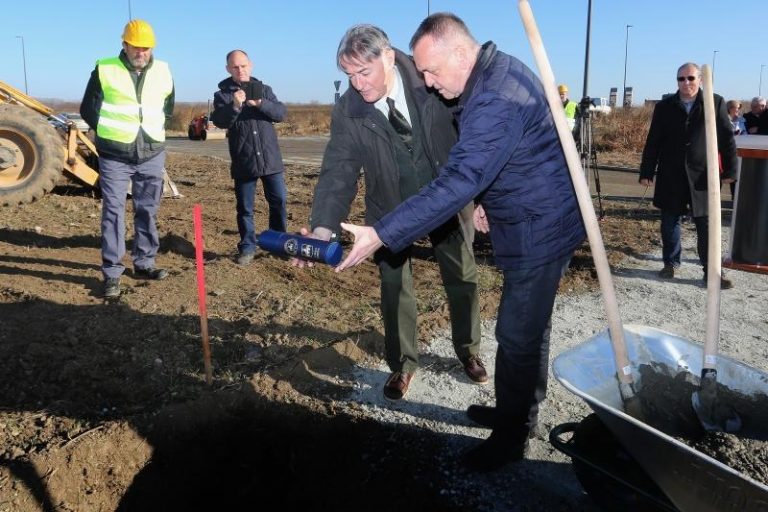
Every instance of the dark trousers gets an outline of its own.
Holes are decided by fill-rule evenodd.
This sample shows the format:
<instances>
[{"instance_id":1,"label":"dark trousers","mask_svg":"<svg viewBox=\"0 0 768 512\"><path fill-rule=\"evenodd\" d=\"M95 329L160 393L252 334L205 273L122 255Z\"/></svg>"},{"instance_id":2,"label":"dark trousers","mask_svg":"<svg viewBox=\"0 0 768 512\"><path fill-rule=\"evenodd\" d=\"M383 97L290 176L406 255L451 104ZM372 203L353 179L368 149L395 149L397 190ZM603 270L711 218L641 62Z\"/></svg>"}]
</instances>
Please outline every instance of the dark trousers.
<instances>
[{"instance_id":1,"label":"dark trousers","mask_svg":"<svg viewBox=\"0 0 768 512\"><path fill-rule=\"evenodd\" d=\"M417 326L417 307L413 283L413 272L410 248L395 254L385 248L377 251L375 259L379 267L381 280L381 309L384 327L386 359L391 371L415 372L418 367ZM467 246L456 222L455 228L430 234L435 256L438 263L449 307L453 343L457 356L462 359L478 353L481 336L477 287L477 270L473 255Z\"/></svg>"},{"instance_id":2,"label":"dark trousers","mask_svg":"<svg viewBox=\"0 0 768 512\"><path fill-rule=\"evenodd\" d=\"M670 265L674 267L679 267L681 263L681 220L683 215L669 211L661 210L661 223L662 253L664 265ZM697 234L697 254L704 269L707 269L708 253L708 216L702 216L693 218Z\"/></svg>"},{"instance_id":3,"label":"dark trousers","mask_svg":"<svg viewBox=\"0 0 768 512\"><path fill-rule=\"evenodd\" d=\"M125 210L128 192L130 189L134 212L134 238L132 253L134 268L153 268L159 247L159 237L156 226L156 217L162 197L165 151L161 153L142 164L132 164L106 158L99 158L99 184L102 195L101 234L102 272L105 278L118 278L123 274L125 267L122 262L125 251Z\"/></svg>"},{"instance_id":4,"label":"dark trousers","mask_svg":"<svg viewBox=\"0 0 768 512\"><path fill-rule=\"evenodd\" d=\"M238 248L240 254L253 253L257 247L257 238L254 227L254 206L257 181L261 179L265 197L268 203L269 215L269 229L285 232L287 228L286 198L287 194L284 179L284 173L279 173L266 175L259 178L235 179L234 183L236 199L237 224L240 237Z\"/></svg>"},{"instance_id":5,"label":"dark trousers","mask_svg":"<svg viewBox=\"0 0 768 512\"><path fill-rule=\"evenodd\" d=\"M523 444L536 424L540 402L545 398L548 376L548 363L552 309L560 280L568 266L570 255L536 268L504 271L503 291L497 314L496 336L498 344L495 369L495 387L498 422L491 435L511 445Z\"/></svg>"}]
</instances>

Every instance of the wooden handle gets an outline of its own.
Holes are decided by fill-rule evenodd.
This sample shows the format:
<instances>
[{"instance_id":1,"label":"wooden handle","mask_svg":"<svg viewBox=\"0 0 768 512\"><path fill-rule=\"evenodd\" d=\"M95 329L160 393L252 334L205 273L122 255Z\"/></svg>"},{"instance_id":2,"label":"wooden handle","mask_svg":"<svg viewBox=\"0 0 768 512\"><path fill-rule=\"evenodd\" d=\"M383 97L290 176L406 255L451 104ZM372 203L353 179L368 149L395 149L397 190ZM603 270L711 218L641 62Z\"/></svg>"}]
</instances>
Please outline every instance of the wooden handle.
<instances>
[{"instance_id":1,"label":"wooden handle","mask_svg":"<svg viewBox=\"0 0 768 512\"><path fill-rule=\"evenodd\" d=\"M613 349L618 378L621 383L632 384L631 368L608 261L597 219L587 183L572 133L568 127L563 107L556 88L554 76L529 4L528 0L519 0L518 7L539 71L541 79L565 155L585 226L599 281L608 320L610 337Z\"/></svg>"},{"instance_id":2,"label":"wooden handle","mask_svg":"<svg viewBox=\"0 0 768 512\"><path fill-rule=\"evenodd\" d=\"M719 324L720 316L721 258L721 210L720 185L716 123L716 115L714 103L712 74L709 65L703 65L702 69L705 130L707 166L708 214L707 300L706 319L706 335L704 347L704 354L703 369L716 369L716 361L718 353Z\"/></svg>"}]
</instances>

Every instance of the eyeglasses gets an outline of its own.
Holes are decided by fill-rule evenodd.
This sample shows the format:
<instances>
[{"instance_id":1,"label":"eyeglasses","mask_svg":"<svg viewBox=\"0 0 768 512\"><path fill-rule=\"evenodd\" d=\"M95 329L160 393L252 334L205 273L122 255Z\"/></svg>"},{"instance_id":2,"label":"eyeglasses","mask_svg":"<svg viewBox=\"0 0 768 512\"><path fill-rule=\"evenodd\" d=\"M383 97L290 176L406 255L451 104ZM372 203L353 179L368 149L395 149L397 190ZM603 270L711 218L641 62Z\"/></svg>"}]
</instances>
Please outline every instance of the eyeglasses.
<instances>
[{"instance_id":1,"label":"eyeglasses","mask_svg":"<svg viewBox=\"0 0 768 512\"><path fill-rule=\"evenodd\" d=\"M685 81L692 82L694 81L698 78L695 76L678 76L677 79L678 82L683 82Z\"/></svg>"}]
</instances>

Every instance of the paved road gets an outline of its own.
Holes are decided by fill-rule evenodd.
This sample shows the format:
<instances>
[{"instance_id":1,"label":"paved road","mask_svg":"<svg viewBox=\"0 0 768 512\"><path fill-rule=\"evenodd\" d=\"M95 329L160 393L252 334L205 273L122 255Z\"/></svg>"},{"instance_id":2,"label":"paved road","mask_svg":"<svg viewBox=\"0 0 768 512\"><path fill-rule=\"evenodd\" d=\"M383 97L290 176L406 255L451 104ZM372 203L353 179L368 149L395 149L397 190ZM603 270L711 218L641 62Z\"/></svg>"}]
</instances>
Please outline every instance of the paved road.
<instances>
[{"instance_id":1,"label":"paved road","mask_svg":"<svg viewBox=\"0 0 768 512\"><path fill-rule=\"evenodd\" d=\"M322 155L328 140L328 136L317 136L287 137L283 136L278 138L285 163L315 166L319 168L322 159ZM601 195L605 198L616 199L620 198L638 202L645 192L645 187L639 185L637 173L601 169L597 172L600 183ZM186 138L179 137L168 139L169 151L214 156L229 161L229 157L226 139L222 140L192 141ZM588 180L592 194L596 195L596 181L594 172L591 172ZM646 195L645 202L649 203L653 193L651 188Z\"/></svg>"},{"instance_id":2,"label":"paved road","mask_svg":"<svg viewBox=\"0 0 768 512\"><path fill-rule=\"evenodd\" d=\"M278 137L284 162L294 164L320 166L324 149L328 141L328 136L309 136L305 137ZM213 156L230 161L226 139L220 140L192 141L185 137L168 138L167 144L170 151L177 152Z\"/></svg>"}]
</instances>

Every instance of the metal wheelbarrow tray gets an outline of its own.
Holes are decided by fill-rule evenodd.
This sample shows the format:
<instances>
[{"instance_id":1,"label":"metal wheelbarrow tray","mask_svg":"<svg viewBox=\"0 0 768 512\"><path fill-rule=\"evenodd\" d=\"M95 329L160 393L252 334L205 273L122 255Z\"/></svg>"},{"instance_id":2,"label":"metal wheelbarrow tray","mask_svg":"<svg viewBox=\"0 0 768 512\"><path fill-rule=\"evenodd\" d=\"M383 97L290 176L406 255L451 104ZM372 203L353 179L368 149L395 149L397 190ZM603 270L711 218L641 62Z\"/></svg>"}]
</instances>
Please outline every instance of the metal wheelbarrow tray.
<instances>
[{"instance_id":1,"label":"metal wheelbarrow tray","mask_svg":"<svg viewBox=\"0 0 768 512\"><path fill-rule=\"evenodd\" d=\"M553 375L570 391L584 399L623 446L647 473L675 506L682 511L713 512L768 512L768 487L672 437L625 413L620 394L608 331L603 331L576 347L557 356L553 363ZM701 370L703 346L674 334L646 326L625 325L624 329L628 351L634 373L641 364L662 364L698 375ZM718 382L745 395L768 394L768 374L724 356L718 356Z\"/></svg>"}]
</instances>

